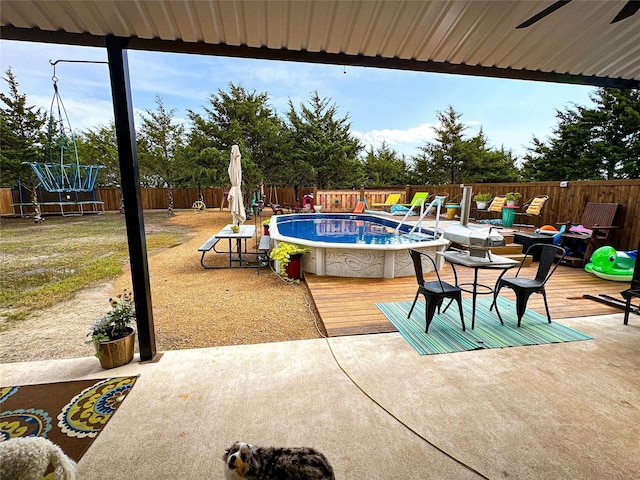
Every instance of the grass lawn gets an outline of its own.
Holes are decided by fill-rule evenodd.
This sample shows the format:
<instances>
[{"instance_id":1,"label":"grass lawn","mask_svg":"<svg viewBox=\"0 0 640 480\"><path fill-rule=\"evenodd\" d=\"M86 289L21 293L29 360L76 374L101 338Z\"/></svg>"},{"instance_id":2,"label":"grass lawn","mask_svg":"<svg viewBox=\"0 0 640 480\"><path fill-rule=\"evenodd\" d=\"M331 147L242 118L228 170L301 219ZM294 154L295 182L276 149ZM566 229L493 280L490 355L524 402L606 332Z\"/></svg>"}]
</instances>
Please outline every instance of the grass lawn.
<instances>
[{"instance_id":1,"label":"grass lawn","mask_svg":"<svg viewBox=\"0 0 640 480\"><path fill-rule=\"evenodd\" d=\"M0 280L0 314L9 321L23 319L31 310L37 310L50 306L97 282L111 279L120 274L128 256L128 248L124 215L108 211L105 215L88 215L73 217L47 216L45 223L35 224L32 219L0 217L0 250L2 254L2 272ZM179 243L188 232L182 226L167 223L166 210L145 211L145 231L148 251Z\"/></svg>"}]
</instances>

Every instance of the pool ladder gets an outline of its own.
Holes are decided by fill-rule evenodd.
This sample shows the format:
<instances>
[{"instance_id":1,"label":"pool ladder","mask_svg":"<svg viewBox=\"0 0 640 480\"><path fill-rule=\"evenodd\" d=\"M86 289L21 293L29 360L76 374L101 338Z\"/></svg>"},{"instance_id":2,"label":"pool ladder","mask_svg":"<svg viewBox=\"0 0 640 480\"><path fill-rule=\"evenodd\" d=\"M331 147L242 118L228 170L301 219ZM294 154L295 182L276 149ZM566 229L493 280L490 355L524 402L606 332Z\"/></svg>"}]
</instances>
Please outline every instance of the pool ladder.
<instances>
[{"instance_id":1,"label":"pool ladder","mask_svg":"<svg viewBox=\"0 0 640 480\"><path fill-rule=\"evenodd\" d=\"M434 232L434 237L438 238L438 229L441 207L442 202L435 199L430 203L426 209L424 205L425 199L419 198L415 203L411 205L409 209L398 225L395 230L395 234L398 235L401 226L405 221L413 212L415 207L419 205L420 207L420 217L408 234L409 236L416 234L421 233L422 225L424 219L434 205L435 203L436 211L436 218Z\"/></svg>"}]
</instances>

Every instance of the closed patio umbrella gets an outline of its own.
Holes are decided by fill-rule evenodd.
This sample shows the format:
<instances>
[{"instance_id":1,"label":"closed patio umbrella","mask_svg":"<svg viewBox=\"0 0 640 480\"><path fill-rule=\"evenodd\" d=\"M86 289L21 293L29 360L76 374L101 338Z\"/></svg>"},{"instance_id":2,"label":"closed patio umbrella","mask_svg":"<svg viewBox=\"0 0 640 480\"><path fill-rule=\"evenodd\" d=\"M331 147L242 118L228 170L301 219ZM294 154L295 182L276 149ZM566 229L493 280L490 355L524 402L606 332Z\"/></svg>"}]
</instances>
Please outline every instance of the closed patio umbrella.
<instances>
[{"instance_id":1,"label":"closed patio umbrella","mask_svg":"<svg viewBox=\"0 0 640 480\"><path fill-rule=\"evenodd\" d=\"M246 219L246 215L242 197L241 184L242 178L241 155L238 145L233 145L231 149L231 157L228 170L229 176L232 186L228 193L228 200L232 217L232 221L233 225L241 225Z\"/></svg>"}]
</instances>

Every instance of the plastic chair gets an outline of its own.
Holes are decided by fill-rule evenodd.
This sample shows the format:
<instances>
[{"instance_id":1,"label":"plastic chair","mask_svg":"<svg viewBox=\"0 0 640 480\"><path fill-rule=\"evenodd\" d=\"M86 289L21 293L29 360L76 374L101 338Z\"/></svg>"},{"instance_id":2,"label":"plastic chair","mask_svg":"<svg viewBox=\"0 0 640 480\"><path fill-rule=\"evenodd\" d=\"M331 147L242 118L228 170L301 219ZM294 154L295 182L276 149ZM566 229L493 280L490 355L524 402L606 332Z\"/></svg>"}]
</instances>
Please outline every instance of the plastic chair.
<instances>
[{"instance_id":1,"label":"plastic chair","mask_svg":"<svg viewBox=\"0 0 640 480\"><path fill-rule=\"evenodd\" d=\"M428 192L416 192L413 197L410 203L406 203L400 204L399 205L407 207L410 207L415 205L426 204L429 194Z\"/></svg>"},{"instance_id":2,"label":"plastic chair","mask_svg":"<svg viewBox=\"0 0 640 480\"><path fill-rule=\"evenodd\" d=\"M432 196L428 198L429 203L425 210L425 216L430 214L432 210L437 211L438 204L441 206L441 213L444 209L445 202L449 194L443 193L445 194L436 195L438 194Z\"/></svg>"},{"instance_id":3,"label":"plastic chair","mask_svg":"<svg viewBox=\"0 0 640 480\"><path fill-rule=\"evenodd\" d=\"M268 205L272 210L274 215L283 214L284 214L284 209L278 205L270 203Z\"/></svg>"},{"instance_id":4,"label":"plastic chair","mask_svg":"<svg viewBox=\"0 0 640 480\"><path fill-rule=\"evenodd\" d=\"M386 198L385 202L383 203L374 203L373 202L372 207L381 207L385 208L387 207L389 208L399 202L400 198L401 198L401 194L397 193L395 194L389 194Z\"/></svg>"},{"instance_id":5,"label":"plastic chair","mask_svg":"<svg viewBox=\"0 0 640 480\"><path fill-rule=\"evenodd\" d=\"M512 288L516 296L516 311L518 319L518 327L521 327L521 320L526 310L526 306L529 298L532 293L540 293L543 297L546 312L549 324L551 319L546 297L545 285L558 266L565 254L564 248L555 245L536 243L529 247L516 273L516 277L504 277L500 279L495 289L493 303L491 309L494 305L500 321L504 326L503 320L498 309L497 300L498 295L502 287ZM538 267L535 277L533 279L520 276L520 272L528 257L533 256L533 251L537 249L541 249Z\"/></svg>"},{"instance_id":6,"label":"plastic chair","mask_svg":"<svg viewBox=\"0 0 640 480\"><path fill-rule=\"evenodd\" d=\"M410 248L409 252L413 261L418 288L415 298L407 317L409 319L420 294L424 295L425 299L425 315L426 323L425 332L427 333L436 310L440 313L440 308L445 298L449 298L457 301L462 325L462 330L465 331L465 326L462 305L462 290L459 288L441 280L435 262L432 257L425 253ZM422 262L423 258L427 258L433 267L438 280L425 282L423 274L423 267ZM450 301L444 311L448 308L451 302Z\"/></svg>"}]
</instances>

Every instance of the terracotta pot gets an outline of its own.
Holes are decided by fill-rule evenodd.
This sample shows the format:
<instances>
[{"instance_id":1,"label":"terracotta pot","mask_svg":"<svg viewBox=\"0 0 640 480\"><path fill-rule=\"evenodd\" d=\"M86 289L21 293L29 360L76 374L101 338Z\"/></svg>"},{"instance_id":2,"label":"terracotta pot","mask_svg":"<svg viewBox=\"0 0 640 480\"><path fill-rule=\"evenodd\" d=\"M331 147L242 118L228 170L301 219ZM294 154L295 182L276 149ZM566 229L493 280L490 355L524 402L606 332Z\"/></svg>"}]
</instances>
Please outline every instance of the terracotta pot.
<instances>
[{"instance_id":1,"label":"terracotta pot","mask_svg":"<svg viewBox=\"0 0 640 480\"><path fill-rule=\"evenodd\" d=\"M123 338L107 342L94 342L98 358L103 369L110 369L125 365L131 362L134 354L135 340L135 332L130 328L128 329L132 332L129 335Z\"/></svg>"}]
</instances>

